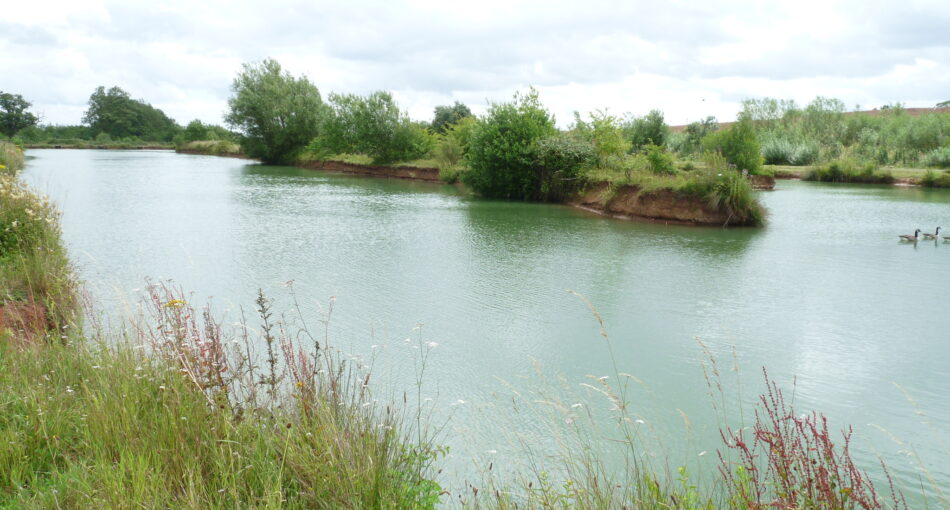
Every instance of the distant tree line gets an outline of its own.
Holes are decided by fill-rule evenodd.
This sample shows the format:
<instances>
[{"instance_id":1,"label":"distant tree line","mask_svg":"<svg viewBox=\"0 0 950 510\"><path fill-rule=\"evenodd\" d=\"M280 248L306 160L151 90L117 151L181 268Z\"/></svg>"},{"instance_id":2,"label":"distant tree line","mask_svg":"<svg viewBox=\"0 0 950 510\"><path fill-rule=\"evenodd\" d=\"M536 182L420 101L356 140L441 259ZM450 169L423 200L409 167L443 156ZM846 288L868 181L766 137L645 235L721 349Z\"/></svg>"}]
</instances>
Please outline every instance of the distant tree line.
<instances>
[{"instance_id":1,"label":"distant tree line","mask_svg":"<svg viewBox=\"0 0 950 510\"><path fill-rule=\"evenodd\" d=\"M235 135L224 127L203 123L199 120L192 121L184 128L159 109L142 100L133 99L129 93L118 87L107 88L100 86L90 96L80 125L42 125L38 116L28 110L33 105L20 95L0 92L0 131L5 137L31 144L68 144L76 142L107 144L117 142L134 143L147 142L179 144L199 140L233 140Z\"/></svg>"}]
</instances>

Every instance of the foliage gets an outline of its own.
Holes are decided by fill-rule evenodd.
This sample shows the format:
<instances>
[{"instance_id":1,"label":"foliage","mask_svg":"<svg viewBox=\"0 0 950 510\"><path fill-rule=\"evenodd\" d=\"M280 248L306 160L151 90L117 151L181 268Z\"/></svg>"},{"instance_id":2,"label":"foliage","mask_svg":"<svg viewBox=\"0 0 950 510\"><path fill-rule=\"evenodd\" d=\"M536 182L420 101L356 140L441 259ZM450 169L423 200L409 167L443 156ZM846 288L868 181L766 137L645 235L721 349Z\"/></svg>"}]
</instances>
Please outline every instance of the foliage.
<instances>
[{"instance_id":1,"label":"foliage","mask_svg":"<svg viewBox=\"0 0 950 510\"><path fill-rule=\"evenodd\" d=\"M759 174L762 170L762 157L759 143L754 128L752 119L746 114L741 114L738 121L729 128L707 135L703 140L703 145L706 151L718 152L724 156L727 161L741 171L747 171L751 174Z\"/></svg>"},{"instance_id":2,"label":"foliage","mask_svg":"<svg viewBox=\"0 0 950 510\"><path fill-rule=\"evenodd\" d=\"M848 159L837 159L814 168L805 176L805 180L824 182L880 183L889 184L895 180L890 172L879 172L875 163L871 162L859 162Z\"/></svg>"},{"instance_id":3,"label":"foliage","mask_svg":"<svg viewBox=\"0 0 950 510\"><path fill-rule=\"evenodd\" d=\"M448 182L454 182L458 180L463 162L467 155L472 133L477 122L474 117L466 117L447 127L444 133L438 137L434 151L434 157L440 170L441 177Z\"/></svg>"},{"instance_id":4,"label":"foliage","mask_svg":"<svg viewBox=\"0 0 950 510\"><path fill-rule=\"evenodd\" d=\"M364 97L352 94L331 94L329 100L331 107L322 124L320 135L311 141L308 149L320 158L342 153L360 153L369 155L377 165L415 159L425 156L434 148L435 140L421 124L410 120L407 114L398 107L390 93L381 90Z\"/></svg>"},{"instance_id":5,"label":"foliage","mask_svg":"<svg viewBox=\"0 0 950 510\"><path fill-rule=\"evenodd\" d=\"M663 113L658 110L651 110L646 116L638 118L628 118L624 124L623 130L627 139L631 144L631 150L636 151L641 151L647 144L660 145L666 145L670 133L669 128L665 123Z\"/></svg>"},{"instance_id":6,"label":"foliage","mask_svg":"<svg viewBox=\"0 0 950 510\"><path fill-rule=\"evenodd\" d=\"M912 117L901 105L889 105L871 113L847 113L841 100L818 97L804 108L798 108L793 101L782 101L769 98L745 102L744 112L753 118L755 130L762 143L763 155L768 163L799 165L820 163L842 158L848 158L873 161L881 165L928 165L931 161L931 154L945 146L950 146L950 114L936 112Z\"/></svg>"},{"instance_id":7,"label":"foliage","mask_svg":"<svg viewBox=\"0 0 950 510\"><path fill-rule=\"evenodd\" d=\"M928 170L919 182L921 186L933 188L950 188L950 171L947 171L938 173L932 170Z\"/></svg>"},{"instance_id":8,"label":"foliage","mask_svg":"<svg viewBox=\"0 0 950 510\"><path fill-rule=\"evenodd\" d=\"M0 133L9 138L13 138L17 133L24 129L36 126L39 119L36 115L28 111L32 104L24 99L21 95L8 93L0 91Z\"/></svg>"},{"instance_id":9,"label":"foliage","mask_svg":"<svg viewBox=\"0 0 950 510\"><path fill-rule=\"evenodd\" d=\"M693 122L687 125L684 132L678 137L674 135L670 137L669 143L676 152L682 155L688 155L697 154L702 152L702 139L709 134L719 130L719 125L715 117L709 116L702 120Z\"/></svg>"},{"instance_id":10,"label":"foliage","mask_svg":"<svg viewBox=\"0 0 950 510\"><path fill-rule=\"evenodd\" d=\"M645 148L646 157L651 171L656 174L675 174L677 171L674 161L673 155L667 151L664 147L652 144L648 144Z\"/></svg>"},{"instance_id":11,"label":"foliage","mask_svg":"<svg viewBox=\"0 0 950 510\"><path fill-rule=\"evenodd\" d=\"M882 510L886 508L907 508L906 500L892 489L890 505L883 503L866 473L857 468L850 451L852 429L844 430L839 444L833 439L826 417L816 412L805 414L796 413L794 407L785 401L782 391L764 370L767 392L761 396L751 431L727 429L723 431L723 438L728 448L739 454L736 465L725 460L721 452L722 463L720 469L730 496L730 507L746 509L783 508L816 508L842 510Z\"/></svg>"},{"instance_id":12,"label":"foliage","mask_svg":"<svg viewBox=\"0 0 950 510\"><path fill-rule=\"evenodd\" d=\"M596 149L590 143L565 134L558 134L543 139L538 142L537 151L538 166L540 170L541 196L542 200L562 199L578 188L581 171L597 160Z\"/></svg>"},{"instance_id":13,"label":"foliage","mask_svg":"<svg viewBox=\"0 0 950 510\"><path fill-rule=\"evenodd\" d=\"M590 113L590 138L595 150L599 166L610 166L625 155L631 148L632 143L624 138L623 126L619 118L609 114L605 111L600 110Z\"/></svg>"},{"instance_id":14,"label":"foliage","mask_svg":"<svg viewBox=\"0 0 950 510\"><path fill-rule=\"evenodd\" d=\"M6 326L11 327L14 322L24 337L39 333L47 327L59 327L72 318L75 310L75 297L71 272L61 240L58 211L46 197L36 194L17 177L25 159L20 149L7 142L0 142L0 307L6 316ZM17 309L25 311L35 320L17 318ZM0 320L0 338L4 323Z\"/></svg>"},{"instance_id":15,"label":"foliage","mask_svg":"<svg viewBox=\"0 0 950 510\"><path fill-rule=\"evenodd\" d=\"M241 145L244 153L253 158L258 158L267 163L288 163L293 161L312 139L318 135L321 122L326 109L318 89L305 77L294 77L287 72L282 71L280 64L271 58L257 63L246 63L232 84L232 95L228 102L229 106L226 122L242 134Z\"/></svg>"},{"instance_id":16,"label":"foliage","mask_svg":"<svg viewBox=\"0 0 950 510\"><path fill-rule=\"evenodd\" d=\"M90 128L90 137L105 133L115 140L127 138L133 138L169 142L181 128L161 111L142 101L131 99L129 93L118 87L113 87L107 90L100 85L91 95L82 122Z\"/></svg>"},{"instance_id":17,"label":"foliage","mask_svg":"<svg viewBox=\"0 0 950 510\"><path fill-rule=\"evenodd\" d=\"M818 160L820 152L820 147L817 143L812 141L796 142L789 139L770 136L762 139L761 150L763 158L765 164L801 166L813 164Z\"/></svg>"},{"instance_id":18,"label":"foliage","mask_svg":"<svg viewBox=\"0 0 950 510\"><path fill-rule=\"evenodd\" d=\"M476 125L471 136L468 158L470 168L462 178L476 192L486 197L534 200L542 198L546 183L542 183L542 173L538 166L537 156L538 144L541 140L555 135L554 117L541 105L536 90L531 89L525 94L515 94L512 102L492 104L487 113Z\"/></svg>"},{"instance_id":19,"label":"foliage","mask_svg":"<svg viewBox=\"0 0 950 510\"><path fill-rule=\"evenodd\" d=\"M950 146L946 146L934 149L925 155L923 159L923 163L925 166L932 167L950 169Z\"/></svg>"},{"instance_id":20,"label":"foliage","mask_svg":"<svg viewBox=\"0 0 950 510\"><path fill-rule=\"evenodd\" d=\"M257 302L257 325L243 323L235 330L223 328L209 309L195 309L184 294L167 287L149 286L142 305L146 317L122 331L108 332L90 329L90 339L66 330L68 342L21 349L0 340L0 397L4 403L0 427L11 440L0 443L0 506L7 508L121 508L144 507L179 508L435 508L441 488L428 474L440 451L422 431L413 429L411 415L394 402L378 402L368 390L369 372L306 330L288 330L292 321L273 315L269 301L261 295Z\"/></svg>"},{"instance_id":21,"label":"foliage","mask_svg":"<svg viewBox=\"0 0 950 510\"><path fill-rule=\"evenodd\" d=\"M705 197L711 208L727 213L726 225L733 223L743 225L762 225L765 221L765 211L755 196L750 181L734 169L729 167L729 163L721 154L714 152L705 154L706 176L696 180L697 191L705 189Z\"/></svg>"},{"instance_id":22,"label":"foliage","mask_svg":"<svg viewBox=\"0 0 950 510\"><path fill-rule=\"evenodd\" d=\"M184 129L182 133L182 140L184 143L198 141L215 141L222 140L229 141L234 139L232 134L226 128L211 124L206 124L196 118L188 124Z\"/></svg>"},{"instance_id":23,"label":"foliage","mask_svg":"<svg viewBox=\"0 0 950 510\"><path fill-rule=\"evenodd\" d=\"M470 118L473 116L471 110L464 104L456 100L452 106L444 105L436 106L434 110L434 116L431 124L431 128L435 133L443 134L451 126L466 118Z\"/></svg>"}]
</instances>

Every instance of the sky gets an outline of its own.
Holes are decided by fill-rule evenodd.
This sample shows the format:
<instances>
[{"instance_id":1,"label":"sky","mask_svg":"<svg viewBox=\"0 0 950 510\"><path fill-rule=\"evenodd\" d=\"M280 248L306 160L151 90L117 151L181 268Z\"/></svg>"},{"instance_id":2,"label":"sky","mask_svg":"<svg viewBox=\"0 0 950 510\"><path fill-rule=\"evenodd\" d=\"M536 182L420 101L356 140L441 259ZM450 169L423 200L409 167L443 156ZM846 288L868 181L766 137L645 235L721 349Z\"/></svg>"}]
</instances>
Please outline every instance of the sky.
<instances>
[{"instance_id":1,"label":"sky","mask_svg":"<svg viewBox=\"0 0 950 510\"><path fill-rule=\"evenodd\" d=\"M767 97L793 99L803 106L818 95L842 99L849 108L869 109L900 102L909 107L927 107L950 98L950 1L796 1L784 2L719 0L691 1L614 1L420 0L371 2L269 1L28 1L2 0L0 23L0 91L22 94L47 124L78 124L96 86L117 86L160 109L183 125L193 119L222 124L232 81L244 63L275 57L290 74L307 76L325 97L331 92L366 94L376 90L390 90L403 108L416 120L431 120L434 106L461 101L480 114L492 103L510 100L514 92L534 86L562 128L573 120L573 111L644 115L654 108L663 111L669 124L683 124L713 115L723 122L734 119L743 99Z\"/></svg>"}]
</instances>

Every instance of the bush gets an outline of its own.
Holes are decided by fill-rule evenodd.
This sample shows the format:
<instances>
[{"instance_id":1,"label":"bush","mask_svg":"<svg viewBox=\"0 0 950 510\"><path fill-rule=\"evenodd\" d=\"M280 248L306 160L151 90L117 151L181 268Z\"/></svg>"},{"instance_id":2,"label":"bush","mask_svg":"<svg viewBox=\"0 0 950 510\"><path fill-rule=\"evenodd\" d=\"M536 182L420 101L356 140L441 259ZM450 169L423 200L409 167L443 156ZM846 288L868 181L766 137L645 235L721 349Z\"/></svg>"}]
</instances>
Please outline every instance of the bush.
<instances>
[{"instance_id":1,"label":"bush","mask_svg":"<svg viewBox=\"0 0 950 510\"><path fill-rule=\"evenodd\" d=\"M752 174L761 174L763 159L760 147L751 118L743 112L737 122L728 129L715 132L708 135L703 139L703 145L706 151L718 152L724 156L727 161L741 171L745 170Z\"/></svg>"},{"instance_id":2,"label":"bush","mask_svg":"<svg viewBox=\"0 0 950 510\"><path fill-rule=\"evenodd\" d=\"M950 146L945 146L933 150L926 154L923 159L924 166L942 168L950 169Z\"/></svg>"},{"instance_id":3,"label":"bush","mask_svg":"<svg viewBox=\"0 0 950 510\"><path fill-rule=\"evenodd\" d=\"M928 170L920 182L920 186L935 188L950 188L950 171L938 173L932 170Z\"/></svg>"},{"instance_id":4,"label":"bush","mask_svg":"<svg viewBox=\"0 0 950 510\"><path fill-rule=\"evenodd\" d=\"M596 161L597 155L594 147L588 142L564 134L560 134L540 140L537 149L538 166L540 170L541 200L559 199L565 197L578 187L580 174L583 169Z\"/></svg>"},{"instance_id":5,"label":"bush","mask_svg":"<svg viewBox=\"0 0 950 510\"><path fill-rule=\"evenodd\" d=\"M649 144L658 145L666 145L670 132L669 128L665 123L663 113L658 110L652 110L649 114L641 118L634 118L629 120L625 123L624 130L628 140L631 144L631 149L635 151L639 151Z\"/></svg>"},{"instance_id":6,"label":"bush","mask_svg":"<svg viewBox=\"0 0 950 510\"><path fill-rule=\"evenodd\" d=\"M655 174L672 175L677 173L674 161L673 155L666 151L664 147L652 144L648 144L645 149L646 157L651 171Z\"/></svg>"},{"instance_id":7,"label":"bush","mask_svg":"<svg viewBox=\"0 0 950 510\"><path fill-rule=\"evenodd\" d=\"M707 153L706 158L707 171L705 182L701 181L697 182L698 190L705 188L705 197L710 207L728 214L726 225L733 223L743 225L762 225L765 220L765 211L755 196L750 181L735 170L729 167L726 158L716 153Z\"/></svg>"},{"instance_id":8,"label":"bush","mask_svg":"<svg viewBox=\"0 0 950 510\"><path fill-rule=\"evenodd\" d=\"M761 145L761 151L765 164L801 166L813 164L819 157L820 148L818 144L813 142L800 142L796 143L784 138L774 137L770 137L764 139Z\"/></svg>"},{"instance_id":9,"label":"bush","mask_svg":"<svg viewBox=\"0 0 950 510\"><path fill-rule=\"evenodd\" d=\"M282 70L280 64L276 60L268 59L256 64L245 64L232 85L232 96L228 102L230 110L225 119L228 123L243 134L241 145L244 153L253 158L259 158L266 163L292 163L308 143L317 136L322 118L326 109L317 88L304 77L295 78Z\"/></svg>"},{"instance_id":10,"label":"bush","mask_svg":"<svg viewBox=\"0 0 950 510\"><path fill-rule=\"evenodd\" d=\"M470 169L462 178L476 192L486 197L531 200L539 199L543 196L541 174L537 159L538 142L556 134L553 116L540 103L537 92L532 88L527 94L516 94L512 102L492 104L485 117L479 120L473 131L470 143L468 157Z\"/></svg>"},{"instance_id":11,"label":"bush","mask_svg":"<svg viewBox=\"0 0 950 510\"><path fill-rule=\"evenodd\" d=\"M824 182L880 183L885 184L893 183L895 177L889 172L878 172L876 163L870 162L856 162L852 160L843 159L832 161L826 164L814 168L805 176L805 180Z\"/></svg>"},{"instance_id":12,"label":"bush","mask_svg":"<svg viewBox=\"0 0 950 510\"><path fill-rule=\"evenodd\" d=\"M426 155L436 146L436 138L423 126L410 120L394 101L390 93L381 90L364 97L351 94L331 94L329 99L332 107L323 120L320 135L311 141L307 149L321 159L336 154L367 154L377 165L417 159Z\"/></svg>"}]
</instances>

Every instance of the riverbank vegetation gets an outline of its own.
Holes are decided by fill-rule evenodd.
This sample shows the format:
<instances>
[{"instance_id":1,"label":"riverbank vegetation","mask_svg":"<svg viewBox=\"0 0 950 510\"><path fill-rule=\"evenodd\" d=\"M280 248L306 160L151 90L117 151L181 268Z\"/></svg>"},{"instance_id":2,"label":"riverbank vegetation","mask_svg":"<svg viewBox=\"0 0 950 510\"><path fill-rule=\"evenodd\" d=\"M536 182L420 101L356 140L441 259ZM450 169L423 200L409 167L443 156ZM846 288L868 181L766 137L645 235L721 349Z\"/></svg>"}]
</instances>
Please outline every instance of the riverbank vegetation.
<instances>
[{"instance_id":1,"label":"riverbank vegetation","mask_svg":"<svg viewBox=\"0 0 950 510\"><path fill-rule=\"evenodd\" d=\"M515 95L512 101L491 104L486 114L475 118L463 104L436 107L431 123L414 122L386 91L377 91L365 96L332 93L324 104L317 88L310 81L284 73L275 60L246 65L233 83L228 122L240 132L243 153L270 163L311 165L322 161L411 167L436 166L443 181L460 181L483 197L536 201L570 201L588 188L605 184L655 190L666 189L724 213L727 224L761 224L765 216L745 176L762 173L762 158L749 122L741 122L732 128L708 134L703 154L721 156L724 164L707 168L701 163L679 162L667 146L671 133L660 112L654 111L641 118L628 116L622 120L605 112L593 112L587 122L578 114L568 130L559 130L534 89Z\"/></svg>"}]
</instances>

